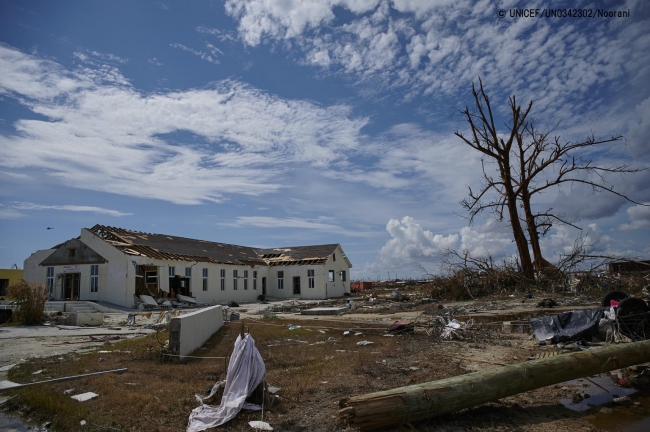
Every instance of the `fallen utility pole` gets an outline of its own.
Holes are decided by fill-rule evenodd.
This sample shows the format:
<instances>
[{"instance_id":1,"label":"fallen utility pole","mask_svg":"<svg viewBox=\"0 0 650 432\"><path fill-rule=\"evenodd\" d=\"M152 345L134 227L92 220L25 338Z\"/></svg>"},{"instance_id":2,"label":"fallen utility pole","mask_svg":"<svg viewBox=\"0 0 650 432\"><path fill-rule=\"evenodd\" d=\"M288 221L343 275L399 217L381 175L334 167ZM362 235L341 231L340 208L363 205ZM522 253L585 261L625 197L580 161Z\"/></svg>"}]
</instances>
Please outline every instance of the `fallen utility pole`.
<instances>
[{"instance_id":1,"label":"fallen utility pole","mask_svg":"<svg viewBox=\"0 0 650 432\"><path fill-rule=\"evenodd\" d=\"M47 380L21 384L10 381L0 381L0 392L7 390L19 389L28 386L39 384L59 382L79 379L109 373L121 374L127 371L127 368L121 368L123 369L118 369L85 374L58 378Z\"/></svg>"},{"instance_id":2,"label":"fallen utility pole","mask_svg":"<svg viewBox=\"0 0 650 432\"><path fill-rule=\"evenodd\" d=\"M391 425L422 420L513 395L566 381L609 371L650 361L650 340L617 345L519 363L458 376L450 378L342 399L339 403L340 408L339 415L342 422L365 431L386 427Z\"/></svg>"}]
</instances>

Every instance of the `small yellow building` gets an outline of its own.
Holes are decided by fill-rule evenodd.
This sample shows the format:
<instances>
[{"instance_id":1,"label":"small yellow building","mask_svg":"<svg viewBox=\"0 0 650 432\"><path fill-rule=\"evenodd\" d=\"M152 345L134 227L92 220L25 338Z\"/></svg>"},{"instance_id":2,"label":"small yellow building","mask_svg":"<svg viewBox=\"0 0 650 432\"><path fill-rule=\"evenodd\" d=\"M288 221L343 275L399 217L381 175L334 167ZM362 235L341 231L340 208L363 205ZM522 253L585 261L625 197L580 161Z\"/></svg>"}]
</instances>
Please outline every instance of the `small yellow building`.
<instances>
[{"instance_id":1,"label":"small yellow building","mask_svg":"<svg viewBox=\"0 0 650 432\"><path fill-rule=\"evenodd\" d=\"M0 296L6 296L8 287L16 283L23 278L23 269L0 269Z\"/></svg>"}]
</instances>

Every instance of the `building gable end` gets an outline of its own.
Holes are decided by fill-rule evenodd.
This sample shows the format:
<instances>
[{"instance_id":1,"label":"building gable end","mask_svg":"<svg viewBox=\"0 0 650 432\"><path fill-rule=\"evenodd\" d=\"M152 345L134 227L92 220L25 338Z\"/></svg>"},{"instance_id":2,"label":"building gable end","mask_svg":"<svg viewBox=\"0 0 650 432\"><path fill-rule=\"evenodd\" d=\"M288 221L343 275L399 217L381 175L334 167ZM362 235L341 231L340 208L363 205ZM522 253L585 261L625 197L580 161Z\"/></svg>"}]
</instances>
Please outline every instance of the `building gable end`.
<instances>
[{"instance_id":1,"label":"building gable end","mask_svg":"<svg viewBox=\"0 0 650 432\"><path fill-rule=\"evenodd\" d=\"M87 264L102 264L108 262L105 258L80 240L76 238L67 241L62 244L50 255L40 263L40 266L72 265Z\"/></svg>"}]
</instances>

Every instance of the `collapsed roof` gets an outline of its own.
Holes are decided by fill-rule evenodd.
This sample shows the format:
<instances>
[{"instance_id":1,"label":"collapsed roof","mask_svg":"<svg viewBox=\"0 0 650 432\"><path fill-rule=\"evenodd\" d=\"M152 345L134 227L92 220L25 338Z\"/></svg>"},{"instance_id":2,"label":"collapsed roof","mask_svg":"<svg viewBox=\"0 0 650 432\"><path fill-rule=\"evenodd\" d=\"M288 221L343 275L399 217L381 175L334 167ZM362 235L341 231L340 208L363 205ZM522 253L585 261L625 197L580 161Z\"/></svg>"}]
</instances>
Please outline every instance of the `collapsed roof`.
<instances>
[{"instance_id":1,"label":"collapsed roof","mask_svg":"<svg viewBox=\"0 0 650 432\"><path fill-rule=\"evenodd\" d=\"M271 266L286 265L309 265L325 263L337 248L339 244L301 246L267 249L257 249L250 247L192 239L181 237L148 233L97 224L93 227L89 231L123 252L133 256L140 256L163 260L206 262L218 264L252 265L267 265ZM351 266L347 257L343 255L344 260Z\"/></svg>"}]
</instances>

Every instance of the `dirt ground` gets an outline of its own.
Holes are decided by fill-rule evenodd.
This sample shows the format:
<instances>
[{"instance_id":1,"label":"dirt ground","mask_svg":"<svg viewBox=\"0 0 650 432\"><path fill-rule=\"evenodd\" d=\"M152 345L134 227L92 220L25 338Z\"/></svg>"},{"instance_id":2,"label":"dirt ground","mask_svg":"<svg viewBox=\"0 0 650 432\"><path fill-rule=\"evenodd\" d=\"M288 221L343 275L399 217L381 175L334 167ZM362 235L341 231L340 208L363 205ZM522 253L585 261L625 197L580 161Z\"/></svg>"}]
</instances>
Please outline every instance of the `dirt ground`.
<instances>
[{"instance_id":1,"label":"dirt ground","mask_svg":"<svg viewBox=\"0 0 650 432\"><path fill-rule=\"evenodd\" d=\"M354 429L339 422L339 400L352 396L445 378L560 353L557 347L540 345L530 337L525 321L529 316L551 315L563 310L598 307L598 296L555 296L561 307L543 310L534 307L540 298L505 297L466 302L433 303L405 302L397 305L354 300L355 310L340 316L307 316L295 311L305 306L295 302L243 305L232 310L237 311L253 337L266 365L268 383L282 389L272 403L265 402L264 419L277 431L350 431ZM216 380L225 378L224 359L193 359L181 361L160 357L160 345L167 336L166 332L145 336L136 334L155 323L158 314L137 317L135 326L125 327L126 311L107 315L104 328L120 328L121 339L89 341L89 335L1 338L7 327L0 328L0 368L11 363L18 365L5 373L14 382L27 382L67 375L127 367L128 373L61 383L36 386L0 394L5 397L16 396L2 406L48 423L51 430L113 430L176 431L185 429L190 411L199 404L193 394L203 394ZM650 404L645 367L616 372L599 378L596 386L585 379L550 386L414 424L406 423L387 430L458 431L544 431L649 430ZM241 326L234 322L224 326L195 356L206 357L226 357ZM454 317L463 322L473 319L475 324L461 334L462 340L444 340L430 324L438 316ZM251 430L247 421L260 420L261 412L242 411L236 418L218 429L234 431ZM415 334L385 337L387 327L397 320L418 323ZM625 406L611 404L612 395L623 396L632 384L640 389ZM76 392L95 391L100 397L84 403L69 400L70 389ZM503 321L514 323L504 332ZM356 345L363 340L373 343L363 346ZM99 335L94 338L108 338L116 335Z\"/></svg>"}]
</instances>

